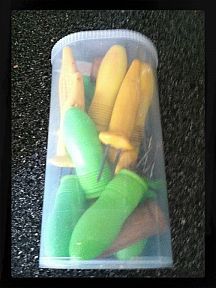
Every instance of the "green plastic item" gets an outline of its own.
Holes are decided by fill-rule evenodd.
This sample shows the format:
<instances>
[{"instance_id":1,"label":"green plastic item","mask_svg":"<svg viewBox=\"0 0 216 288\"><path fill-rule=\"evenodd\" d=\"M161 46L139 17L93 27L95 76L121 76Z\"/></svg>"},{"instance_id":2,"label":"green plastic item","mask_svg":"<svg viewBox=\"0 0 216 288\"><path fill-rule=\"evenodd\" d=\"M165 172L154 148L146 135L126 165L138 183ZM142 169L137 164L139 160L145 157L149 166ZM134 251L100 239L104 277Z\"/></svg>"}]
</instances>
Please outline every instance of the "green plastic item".
<instances>
[{"instance_id":1,"label":"green plastic item","mask_svg":"<svg viewBox=\"0 0 216 288\"><path fill-rule=\"evenodd\" d=\"M149 194L147 183L139 176L135 173L126 169L122 169L109 183L100 196L92 206L86 210L77 223L72 234L70 245L70 256L76 259L93 259L98 256L111 245L113 241L117 236L121 229L124 222L137 206L141 200L145 200L146 198L151 197L152 193Z\"/></svg>"},{"instance_id":2,"label":"green plastic item","mask_svg":"<svg viewBox=\"0 0 216 288\"><path fill-rule=\"evenodd\" d=\"M88 111L90 105L93 97L94 96L95 88L95 82L91 80L90 76L86 75L83 75L84 88L85 94L85 103L86 111Z\"/></svg>"},{"instance_id":3,"label":"green plastic item","mask_svg":"<svg viewBox=\"0 0 216 288\"><path fill-rule=\"evenodd\" d=\"M47 257L69 257L69 244L72 232L76 223L86 208L86 202L84 193L79 183L77 175L66 175L61 178L60 184L57 192L53 210L48 220L48 224L45 230L45 253Z\"/></svg>"},{"instance_id":4,"label":"green plastic item","mask_svg":"<svg viewBox=\"0 0 216 288\"><path fill-rule=\"evenodd\" d=\"M139 256L142 253L147 242L147 239L143 239L117 252L115 255L119 260L128 260L135 257ZM156 198L156 194L155 193L152 189L148 188L149 195L148 199L152 199L152 200ZM144 177L145 181L147 181L148 186L149 187L150 183L151 185L153 181L152 182L148 180L148 179Z\"/></svg>"},{"instance_id":5,"label":"green plastic item","mask_svg":"<svg viewBox=\"0 0 216 288\"><path fill-rule=\"evenodd\" d=\"M117 259L122 260L129 260L140 255L143 251L146 245L147 241L147 239L143 239L145 240L141 240L131 245L130 246L118 251L116 254Z\"/></svg>"},{"instance_id":6,"label":"green plastic item","mask_svg":"<svg viewBox=\"0 0 216 288\"><path fill-rule=\"evenodd\" d=\"M106 186L112 177L110 168L107 162L105 164L105 168L99 181L97 179L104 152L103 147L98 137L98 133L95 125L92 119L83 111L76 107L72 107L67 110L64 117L64 125L63 129L64 135L64 140L67 150L75 165L76 173L79 179L81 185L85 192L87 198L94 198L99 196Z\"/></svg>"}]
</instances>

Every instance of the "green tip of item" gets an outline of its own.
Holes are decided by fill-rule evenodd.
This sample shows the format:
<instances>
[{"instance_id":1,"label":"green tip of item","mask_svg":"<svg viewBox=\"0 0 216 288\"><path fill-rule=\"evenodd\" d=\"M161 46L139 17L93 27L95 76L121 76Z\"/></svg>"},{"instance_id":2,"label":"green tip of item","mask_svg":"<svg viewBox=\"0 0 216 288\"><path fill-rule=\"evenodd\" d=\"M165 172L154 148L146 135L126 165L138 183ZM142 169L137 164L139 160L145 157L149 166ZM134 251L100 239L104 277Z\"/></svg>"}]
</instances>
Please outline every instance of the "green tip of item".
<instances>
[{"instance_id":1,"label":"green tip of item","mask_svg":"<svg viewBox=\"0 0 216 288\"><path fill-rule=\"evenodd\" d=\"M98 197L108 183L112 177L110 168L107 161L105 164L105 167L101 177L100 181L97 181L97 176L100 168L100 164L103 158L103 147L99 139L97 130L95 124L91 118L89 117L87 113L75 107L72 107L67 110L64 117L64 125L63 129L64 133L64 140L67 150L75 165L76 173L79 179L80 184L84 190L87 198L91 198Z\"/></svg>"},{"instance_id":2,"label":"green tip of item","mask_svg":"<svg viewBox=\"0 0 216 288\"><path fill-rule=\"evenodd\" d=\"M143 251L146 245L147 241L147 239L143 239L131 245L130 246L118 251L115 255L117 259L122 260L132 260L130 259L140 256Z\"/></svg>"},{"instance_id":3,"label":"green tip of item","mask_svg":"<svg viewBox=\"0 0 216 288\"><path fill-rule=\"evenodd\" d=\"M62 177L60 183L59 187L57 192L53 210L50 215L48 219L47 226L45 230L45 253L47 257L69 257L69 244L71 235L74 227L80 217L86 208L86 202L85 198L84 193L79 183L77 175L68 175Z\"/></svg>"},{"instance_id":4,"label":"green tip of item","mask_svg":"<svg viewBox=\"0 0 216 288\"><path fill-rule=\"evenodd\" d=\"M98 256L110 246L119 233L124 222L133 211L147 192L148 188L146 183L143 179L133 172L126 169L123 169L110 181L98 199L86 210L77 223L72 234L69 251L72 258L86 260L93 259Z\"/></svg>"},{"instance_id":5,"label":"green tip of item","mask_svg":"<svg viewBox=\"0 0 216 288\"><path fill-rule=\"evenodd\" d=\"M90 76L86 75L83 75L84 88L85 92L85 102L86 110L87 112L89 108L93 97L94 96L95 88L95 82L91 80Z\"/></svg>"},{"instance_id":6,"label":"green tip of item","mask_svg":"<svg viewBox=\"0 0 216 288\"><path fill-rule=\"evenodd\" d=\"M142 185L145 191L145 193L143 193L142 197L140 202L142 202L148 199L150 200L150 199L152 200L156 198L156 192L149 188L149 187L147 179L144 177L139 176L139 175L132 171L128 169L123 169L120 171L122 175L127 175L132 178L138 183L140 183L140 185Z\"/></svg>"},{"instance_id":7,"label":"green tip of item","mask_svg":"<svg viewBox=\"0 0 216 288\"><path fill-rule=\"evenodd\" d=\"M156 180L153 180L146 178L146 180L150 189L155 191L159 191L158 192L166 190L166 183L165 181L160 179Z\"/></svg>"}]
</instances>

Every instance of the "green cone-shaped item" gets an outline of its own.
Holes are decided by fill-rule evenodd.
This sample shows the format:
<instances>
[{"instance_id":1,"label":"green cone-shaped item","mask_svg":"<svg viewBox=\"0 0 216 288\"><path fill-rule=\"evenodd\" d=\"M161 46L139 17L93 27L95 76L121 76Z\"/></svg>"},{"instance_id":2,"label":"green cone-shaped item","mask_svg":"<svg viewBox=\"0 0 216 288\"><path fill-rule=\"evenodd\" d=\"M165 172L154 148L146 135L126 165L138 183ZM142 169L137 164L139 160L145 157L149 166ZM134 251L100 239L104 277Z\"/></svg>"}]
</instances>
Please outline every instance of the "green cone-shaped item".
<instances>
[{"instance_id":1,"label":"green cone-shaped item","mask_svg":"<svg viewBox=\"0 0 216 288\"><path fill-rule=\"evenodd\" d=\"M140 255L143 251L147 242L147 239L145 239L134 243L135 244L130 245L130 246L118 251L116 254L117 259L122 260L129 260Z\"/></svg>"},{"instance_id":2,"label":"green cone-shaped item","mask_svg":"<svg viewBox=\"0 0 216 288\"><path fill-rule=\"evenodd\" d=\"M125 248L118 251L115 256L120 260L128 260L135 257L139 256L142 253L147 242L147 239L143 239ZM156 198L156 196L155 192L150 189L148 189L148 199L152 199L152 200ZM146 177L145 180L145 182L146 180L149 187L149 181Z\"/></svg>"},{"instance_id":3,"label":"green cone-shaped item","mask_svg":"<svg viewBox=\"0 0 216 288\"><path fill-rule=\"evenodd\" d=\"M75 225L80 217L84 211L86 207L86 202L84 193L79 183L78 179L76 175L68 175L62 177L57 193L54 205L54 208L48 220L47 226L45 230L45 252L46 256L59 257L69 257L69 244L72 232Z\"/></svg>"},{"instance_id":4,"label":"green cone-shaped item","mask_svg":"<svg viewBox=\"0 0 216 288\"><path fill-rule=\"evenodd\" d=\"M103 149L102 145L99 140L97 130L95 125L91 118L83 111L76 107L72 107L66 111L64 118L64 140L67 150L74 162L76 169L76 173L79 179L81 185L85 192L87 198L91 198L98 197L108 183L111 179L111 171L106 161L102 175L99 181L97 181L97 178L103 157Z\"/></svg>"},{"instance_id":5,"label":"green cone-shaped item","mask_svg":"<svg viewBox=\"0 0 216 288\"><path fill-rule=\"evenodd\" d=\"M79 259L92 259L98 256L111 245L113 241L117 236L120 231L123 224L126 219L130 215L141 200L146 198L149 196L147 184L142 178L133 172L126 169L123 169L111 180L94 204L84 212L75 227L70 242L70 256Z\"/></svg>"},{"instance_id":6,"label":"green cone-shaped item","mask_svg":"<svg viewBox=\"0 0 216 288\"><path fill-rule=\"evenodd\" d=\"M95 82L91 80L90 76L86 75L83 75L84 88L85 94L85 103L86 111L88 111L90 105L94 94L95 88Z\"/></svg>"}]
</instances>

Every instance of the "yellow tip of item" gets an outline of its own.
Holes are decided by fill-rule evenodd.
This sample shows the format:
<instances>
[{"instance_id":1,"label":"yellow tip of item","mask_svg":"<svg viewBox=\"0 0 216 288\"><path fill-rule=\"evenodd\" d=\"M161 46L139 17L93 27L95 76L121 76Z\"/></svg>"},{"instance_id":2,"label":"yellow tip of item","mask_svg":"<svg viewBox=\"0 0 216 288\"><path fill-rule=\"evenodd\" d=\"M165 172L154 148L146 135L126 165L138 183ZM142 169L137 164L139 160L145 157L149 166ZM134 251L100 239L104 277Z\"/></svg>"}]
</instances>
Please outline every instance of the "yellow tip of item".
<instances>
[{"instance_id":1,"label":"yellow tip of item","mask_svg":"<svg viewBox=\"0 0 216 288\"><path fill-rule=\"evenodd\" d=\"M110 120L114 103L118 92L125 75L127 68L127 55L126 50L123 46L119 45L112 45L108 50L102 59L98 67L95 91L91 104L89 108L88 113L95 123L97 127L98 131L106 131L108 127Z\"/></svg>"},{"instance_id":2,"label":"yellow tip of item","mask_svg":"<svg viewBox=\"0 0 216 288\"><path fill-rule=\"evenodd\" d=\"M74 57L72 51L72 49L68 46L67 46L63 48L62 53L62 60L61 69L65 71L63 72L66 73L72 74L78 71L77 68Z\"/></svg>"},{"instance_id":3,"label":"yellow tip of item","mask_svg":"<svg viewBox=\"0 0 216 288\"><path fill-rule=\"evenodd\" d=\"M100 141L104 144L106 145L110 145L112 147L116 149L129 150L135 149L134 148L130 142L127 138L121 135L114 133L110 131L106 131L108 132L100 132L99 137Z\"/></svg>"},{"instance_id":4,"label":"yellow tip of item","mask_svg":"<svg viewBox=\"0 0 216 288\"><path fill-rule=\"evenodd\" d=\"M72 167L71 168L75 167L74 163L71 160L68 156L69 155L65 155L59 156L58 155L54 156L53 158L51 158L49 162L54 165L58 167L70 167L68 168Z\"/></svg>"},{"instance_id":5,"label":"yellow tip of item","mask_svg":"<svg viewBox=\"0 0 216 288\"><path fill-rule=\"evenodd\" d=\"M78 107L83 110L85 109L84 87L83 78L81 74L77 69L75 61L73 55L71 47L64 47L62 51L62 60L59 79L59 99L60 121L60 128L58 132L58 136L56 156L49 161L54 165L60 167L75 167L71 159L66 150L65 145L63 139L62 130L64 115L67 109L71 107Z\"/></svg>"},{"instance_id":6,"label":"yellow tip of item","mask_svg":"<svg viewBox=\"0 0 216 288\"><path fill-rule=\"evenodd\" d=\"M70 77L70 78L67 83L64 84L67 86L63 87L66 89L67 97L64 103L63 104L65 110L71 107L77 107L83 110L84 110L85 106L84 87L83 78L81 73L79 72L74 72Z\"/></svg>"},{"instance_id":7,"label":"yellow tip of item","mask_svg":"<svg viewBox=\"0 0 216 288\"><path fill-rule=\"evenodd\" d=\"M148 63L142 62L141 67L140 77L141 97L140 105L137 114L135 126L131 137L131 141L134 146L138 149L139 149L142 139L146 121L149 110L152 102L156 84L155 82L155 78L154 71L150 65Z\"/></svg>"},{"instance_id":8,"label":"yellow tip of item","mask_svg":"<svg viewBox=\"0 0 216 288\"><path fill-rule=\"evenodd\" d=\"M141 63L138 59L134 59L131 64L122 82L116 98L112 113L108 131L103 131L99 134L99 138L103 144L107 145L106 149L114 148L118 150L114 159L114 174L119 161L122 151L134 150L134 147L130 141L131 137L136 121L137 114L140 102L140 81Z\"/></svg>"},{"instance_id":9,"label":"yellow tip of item","mask_svg":"<svg viewBox=\"0 0 216 288\"><path fill-rule=\"evenodd\" d=\"M85 104L84 91L84 87L83 78L81 74L77 69L72 50L70 47L64 47L62 53L62 62L60 71L59 84L59 96L60 108L61 114L64 114L66 108L74 106L75 107L80 107L78 108L84 109Z\"/></svg>"},{"instance_id":10,"label":"yellow tip of item","mask_svg":"<svg viewBox=\"0 0 216 288\"><path fill-rule=\"evenodd\" d=\"M138 109L136 115L135 123L130 137L130 141L135 148L133 150L123 151L120 156L115 170L115 174L119 172L121 169L131 167L136 163L138 156L139 150L143 135L146 119L147 114L153 98L155 87L155 78L154 71L151 66L147 63L143 62L140 63L136 60L133 61L134 68L140 64L140 71L136 77L140 77L140 101ZM110 148L109 153L109 158L111 162L114 162L116 153L114 149ZM118 128L116 125L117 121L114 121L115 129L121 129L122 132L126 127L127 129L124 133L126 135L128 128L125 121L122 129L122 125L118 124ZM128 109L131 107L126 108L124 113L116 113L116 119L118 120L118 117L124 116L126 114L130 115L132 114L125 111ZM126 88L122 97L122 101L124 102L126 93ZM132 95L132 93L129 94Z\"/></svg>"},{"instance_id":11,"label":"yellow tip of item","mask_svg":"<svg viewBox=\"0 0 216 288\"><path fill-rule=\"evenodd\" d=\"M75 167L75 166L72 161L70 156L69 156L65 146L63 140L62 134L60 128L57 132L58 138L57 142L57 146L56 155L49 160L49 164L50 163L56 166L61 167Z\"/></svg>"},{"instance_id":12,"label":"yellow tip of item","mask_svg":"<svg viewBox=\"0 0 216 288\"><path fill-rule=\"evenodd\" d=\"M138 59L134 59L131 64L125 76L118 93L116 99L113 110L109 126L109 131L112 131L118 134L123 135L127 138L130 139L133 131L136 120L138 110L140 103L140 79L141 63Z\"/></svg>"},{"instance_id":13,"label":"yellow tip of item","mask_svg":"<svg viewBox=\"0 0 216 288\"><path fill-rule=\"evenodd\" d=\"M144 97L149 99L149 101L150 103L153 96L155 85L155 80L154 73L152 68L148 63L142 62L141 67L141 92L143 96Z\"/></svg>"}]
</instances>

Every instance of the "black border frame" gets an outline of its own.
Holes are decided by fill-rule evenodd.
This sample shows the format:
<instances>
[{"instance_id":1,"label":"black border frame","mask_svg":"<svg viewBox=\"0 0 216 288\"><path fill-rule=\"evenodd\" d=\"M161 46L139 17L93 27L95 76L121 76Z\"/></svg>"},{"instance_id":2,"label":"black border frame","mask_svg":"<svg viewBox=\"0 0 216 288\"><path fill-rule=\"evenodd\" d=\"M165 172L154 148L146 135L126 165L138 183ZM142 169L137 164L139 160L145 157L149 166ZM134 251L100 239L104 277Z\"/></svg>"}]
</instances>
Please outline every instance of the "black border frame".
<instances>
[{"instance_id":1,"label":"black border frame","mask_svg":"<svg viewBox=\"0 0 216 288\"><path fill-rule=\"evenodd\" d=\"M190 9L205 10L206 51L205 49L205 93L206 97L205 124L205 129L206 145L205 158L206 162L205 167L206 208L206 232L205 239L206 245L205 278L158 278L142 279L145 283L165 284L166 287L176 285L188 287L216 287L216 275L215 260L216 252L215 245L216 241L215 236L216 218L216 214L214 210L216 202L216 197L214 192L216 175L215 163L216 157L215 151L216 121L215 117L216 101L216 56L216 45L213 40L216 24L213 4L202 1L165 1L139 1L127 2L127 9L176 9ZM0 137L1 152L0 156L1 161L0 180L1 185L0 200L1 207L0 211L1 219L1 226L0 230L3 234L0 253L0 275L1 287L5 287L6 284L12 287L31 287L42 286L42 284L54 286L58 284L61 285L66 281L71 284L74 281L89 280L85 278L74 278L71 283L72 278L45 278L31 279L11 278L10 273L10 257L11 255L10 246L10 180L11 147L10 130L11 121L10 100L10 19L12 10L31 10L76 9L84 8L79 5L70 5L70 1L34 0L23 0L17 1L13 0L11 1L0 1L0 10L1 14L0 19L1 42L0 49L0 62L0 79L1 83L0 88L0 109L1 107L0 117L1 139ZM83 6L90 8L96 8L96 4L88 2ZM126 5L121 4L116 8L121 8ZM33 280L34 285L30 286L30 280ZM108 284L110 279L107 277Z\"/></svg>"}]
</instances>

